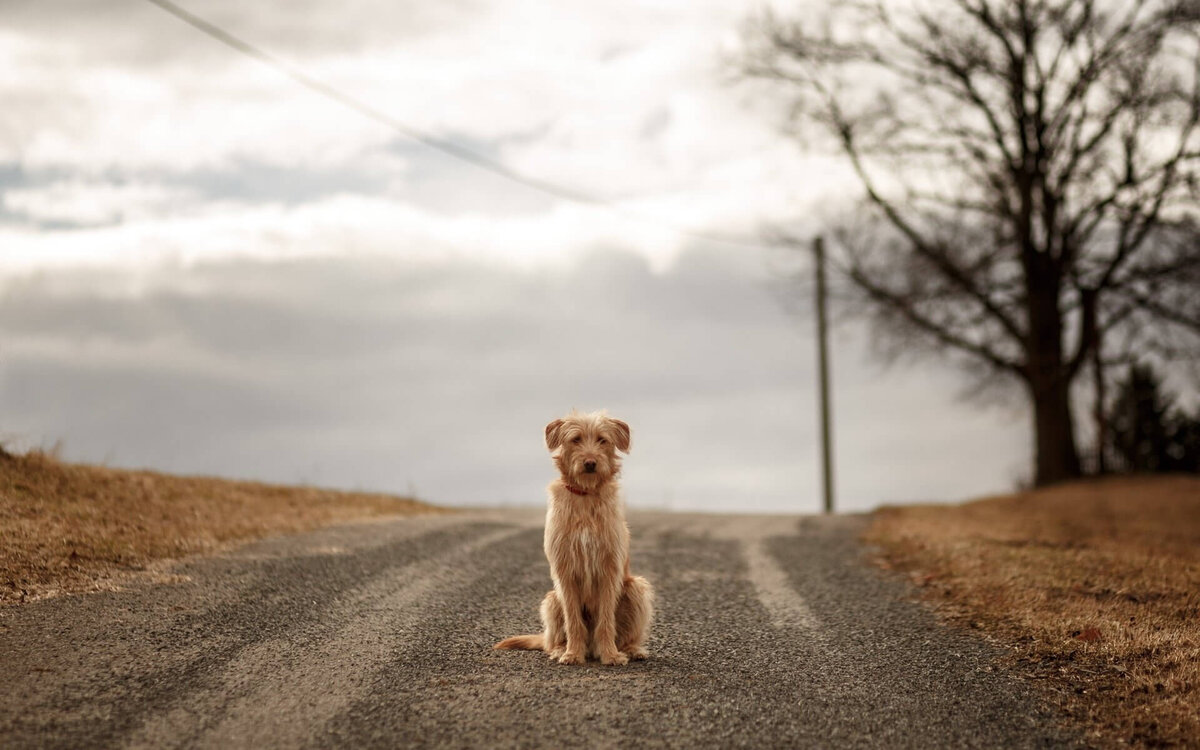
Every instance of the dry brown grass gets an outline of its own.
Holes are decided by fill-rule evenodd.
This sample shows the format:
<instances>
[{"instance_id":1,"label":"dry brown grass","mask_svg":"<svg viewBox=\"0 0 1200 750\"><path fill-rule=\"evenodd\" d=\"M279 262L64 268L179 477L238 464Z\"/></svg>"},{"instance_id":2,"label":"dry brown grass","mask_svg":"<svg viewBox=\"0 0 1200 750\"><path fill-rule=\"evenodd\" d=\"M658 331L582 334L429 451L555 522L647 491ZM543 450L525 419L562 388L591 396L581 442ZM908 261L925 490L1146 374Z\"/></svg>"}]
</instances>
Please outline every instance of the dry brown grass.
<instances>
[{"instance_id":1,"label":"dry brown grass","mask_svg":"<svg viewBox=\"0 0 1200 750\"><path fill-rule=\"evenodd\" d=\"M305 530L361 517L432 512L439 509L412 500L377 494L355 493L196 477L178 477L146 471L131 471L63 463L40 452L19 456L0 451L0 605L65 593L111 587L116 580L142 570L155 561L210 551L230 542Z\"/></svg>"},{"instance_id":2,"label":"dry brown grass","mask_svg":"<svg viewBox=\"0 0 1200 750\"><path fill-rule=\"evenodd\" d=\"M1200 747L1200 478L1169 477L1117 479L1073 484L953 506L889 507L878 512L866 538L883 549L883 564L907 572L946 617L969 627L981 628L1012 648L1013 666L1044 683L1064 710L1091 727L1097 744Z\"/></svg>"}]
</instances>

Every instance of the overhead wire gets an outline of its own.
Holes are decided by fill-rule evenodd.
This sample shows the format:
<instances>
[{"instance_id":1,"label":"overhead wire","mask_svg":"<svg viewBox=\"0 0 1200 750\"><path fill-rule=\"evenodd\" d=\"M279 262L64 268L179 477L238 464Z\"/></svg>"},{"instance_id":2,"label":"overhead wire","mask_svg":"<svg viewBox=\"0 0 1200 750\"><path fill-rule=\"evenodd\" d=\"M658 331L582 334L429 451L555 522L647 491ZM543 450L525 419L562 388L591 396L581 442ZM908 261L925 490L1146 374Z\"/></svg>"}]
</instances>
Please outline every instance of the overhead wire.
<instances>
[{"instance_id":1,"label":"overhead wire","mask_svg":"<svg viewBox=\"0 0 1200 750\"><path fill-rule=\"evenodd\" d=\"M661 227L693 239L757 249L768 247L768 243L759 239L688 229L630 209L603 197L557 183L523 174L498 161L451 141L436 137L309 75L300 69L168 0L146 0L219 42L276 70L302 86L395 131L420 144L495 175L552 197L583 205L602 208L632 220Z\"/></svg>"}]
</instances>

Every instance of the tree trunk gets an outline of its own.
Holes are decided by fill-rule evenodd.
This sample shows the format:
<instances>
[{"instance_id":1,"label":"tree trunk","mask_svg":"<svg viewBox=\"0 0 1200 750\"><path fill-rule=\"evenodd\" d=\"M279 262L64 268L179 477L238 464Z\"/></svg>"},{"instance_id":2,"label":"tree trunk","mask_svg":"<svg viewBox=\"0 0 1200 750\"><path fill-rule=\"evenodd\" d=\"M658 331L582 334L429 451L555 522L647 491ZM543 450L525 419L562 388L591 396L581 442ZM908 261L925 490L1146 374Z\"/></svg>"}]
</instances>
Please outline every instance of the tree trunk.
<instances>
[{"instance_id":1,"label":"tree trunk","mask_svg":"<svg viewBox=\"0 0 1200 750\"><path fill-rule=\"evenodd\" d=\"M1036 486L1044 486L1081 477L1081 471L1069 401L1069 385L1063 377L1057 377L1045 383L1031 383L1030 388L1034 414Z\"/></svg>"},{"instance_id":2,"label":"tree trunk","mask_svg":"<svg viewBox=\"0 0 1200 750\"><path fill-rule=\"evenodd\" d=\"M1059 301L1061 275L1056 263L1045 253L1025 252L1028 326L1026 345L1026 376L1034 412L1035 486L1042 486L1081 477L1081 467L1075 439L1070 400L1070 385L1069 368L1065 360L1062 341L1063 319Z\"/></svg>"},{"instance_id":3,"label":"tree trunk","mask_svg":"<svg viewBox=\"0 0 1200 750\"><path fill-rule=\"evenodd\" d=\"M1095 449L1096 453L1096 474L1105 475L1108 471L1107 459L1108 427L1106 393L1103 364L1099 342L1093 348L1092 369L1094 380L1095 399L1094 414L1096 425Z\"/></svg>"}]
</instances>

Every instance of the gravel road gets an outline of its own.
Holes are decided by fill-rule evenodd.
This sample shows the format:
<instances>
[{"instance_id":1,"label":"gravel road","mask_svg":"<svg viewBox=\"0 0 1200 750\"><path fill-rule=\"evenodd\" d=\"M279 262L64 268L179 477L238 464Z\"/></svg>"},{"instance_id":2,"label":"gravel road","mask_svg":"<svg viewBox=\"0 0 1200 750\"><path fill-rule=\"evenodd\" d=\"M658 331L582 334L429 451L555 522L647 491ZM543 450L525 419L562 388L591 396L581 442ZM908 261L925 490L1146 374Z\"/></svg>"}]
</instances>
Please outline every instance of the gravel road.
<instances>
[{"instance_id":1,"label":"gravel road","mask_svg":"<svg viewBox=\"0 0 1200 750\"><path fill-rule=\"evenodd\" d=\"M538 512L507 509L364 523L242 546L221 555L172 565L167 582L139 583L119 592L64 597L0 610L0 747L292 748L305 747L819 747L1006 748L1075 746L1081 738L1061 728L1024 685L992 667L996 651L981 640L937 625L897 580L871 569L855 539L864 519L631 513L634 569L656 585L659 606L648 661L619 667L557 665L538 652L494 652L490 646L501 637L537 630L536 606L549 585Z\"/></svg>"}]
</instances>

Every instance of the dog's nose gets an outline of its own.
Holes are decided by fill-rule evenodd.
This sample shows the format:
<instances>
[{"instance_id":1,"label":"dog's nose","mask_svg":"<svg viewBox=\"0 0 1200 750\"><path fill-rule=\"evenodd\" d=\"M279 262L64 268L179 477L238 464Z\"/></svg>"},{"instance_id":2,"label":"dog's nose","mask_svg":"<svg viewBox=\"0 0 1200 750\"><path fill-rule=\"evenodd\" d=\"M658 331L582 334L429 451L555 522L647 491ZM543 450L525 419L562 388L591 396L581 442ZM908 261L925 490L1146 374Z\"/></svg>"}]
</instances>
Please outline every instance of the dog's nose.
<instances>
[{"instance_id":1,"label":"dog's nose","mask_svg":"<svg viewBox=\"0 0 1200 750\"><path fill-rule=\"evenodd\" d=\"M585 461L583 465L586 472L591 473L595 471L596 467L596 462L592 460L588 460L590 461Z\"/></svg>"}]
</instances>

